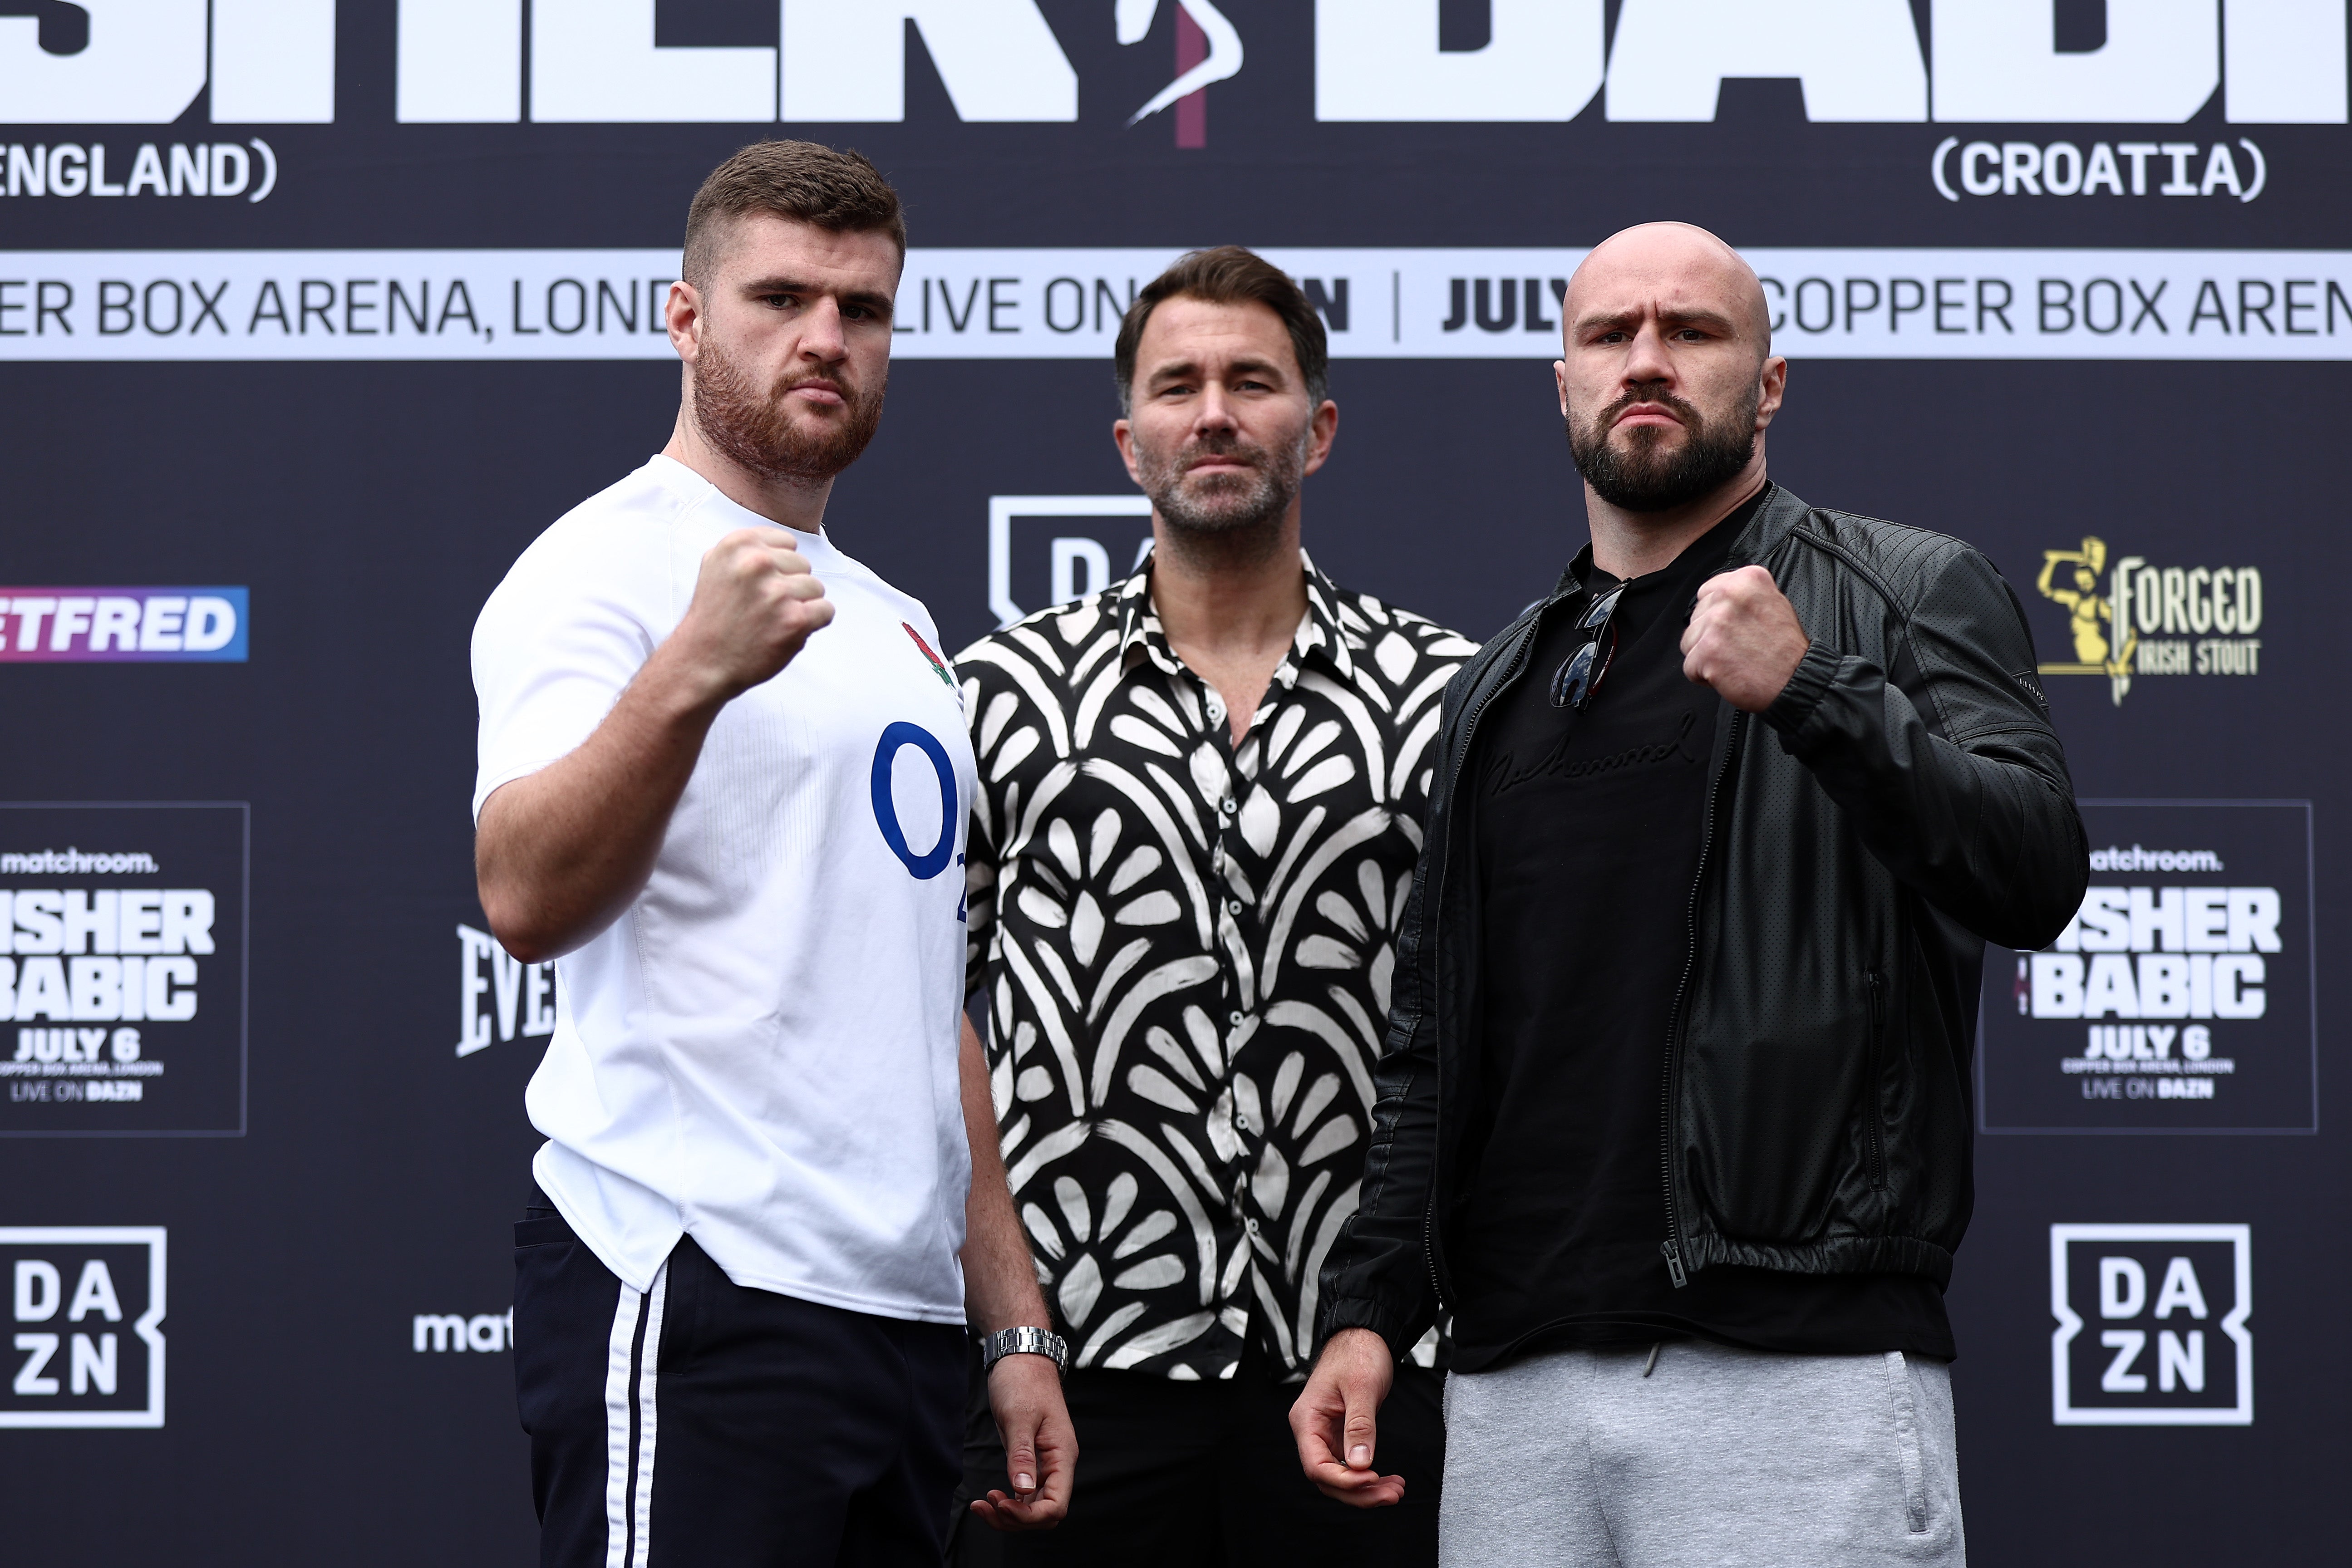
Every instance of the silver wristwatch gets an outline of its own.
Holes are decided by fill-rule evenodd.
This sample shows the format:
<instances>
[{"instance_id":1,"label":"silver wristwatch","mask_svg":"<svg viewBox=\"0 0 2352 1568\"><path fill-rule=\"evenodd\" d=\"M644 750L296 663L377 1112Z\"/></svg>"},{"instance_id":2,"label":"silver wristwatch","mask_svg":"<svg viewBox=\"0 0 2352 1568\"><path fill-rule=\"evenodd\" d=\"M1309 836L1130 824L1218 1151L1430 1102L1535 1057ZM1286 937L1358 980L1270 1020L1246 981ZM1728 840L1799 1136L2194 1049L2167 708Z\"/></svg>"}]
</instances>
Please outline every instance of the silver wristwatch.
<instances>
[{"instance_id":1,"label":"silver wristwatch","mask_svg":"<svg viewBox=\"0 0 2352 1568\"><path fill-rule=\"evenodd\" d=\"M1034 1354L1046 1357L1055 1365L1058 1373L1066 1374L1068 1352L1065 1339L1050 1331L1032 1326L1022 1326L1003 1330L988 1336L982 1342L983 1372L992 1371L995 1364L1006 1356L1015 1354Z\"/></svg>"}]
</instances>

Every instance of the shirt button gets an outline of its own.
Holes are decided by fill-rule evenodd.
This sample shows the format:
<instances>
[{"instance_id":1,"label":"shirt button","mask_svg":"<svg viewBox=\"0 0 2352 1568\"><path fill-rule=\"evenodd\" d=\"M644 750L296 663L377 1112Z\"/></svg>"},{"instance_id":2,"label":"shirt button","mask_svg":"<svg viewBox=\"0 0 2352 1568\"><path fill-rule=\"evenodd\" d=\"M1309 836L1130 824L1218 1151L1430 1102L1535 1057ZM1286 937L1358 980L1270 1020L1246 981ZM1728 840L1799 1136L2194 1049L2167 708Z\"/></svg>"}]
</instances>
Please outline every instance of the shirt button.
<instances>
[{"instance_id":1,"label":"shirt button","mask_svg":"<svg viewBox=\"0 0 2352 1568\"><path fill-rule=\"evenodd\" d=\"M1237 1027L1243 1024L1245 1016L1241 1011L1234 1011L1229 1014L1229 1021L1231 1025Z\"/></svg>"},{"instance_id":2,"label":"shirt button","mask_svg":"<svg viewBox=\"0 0 2352 1568\"><path fill-rule=\"evenodd\" d=\"M1259 1229L1259 1222L1254 1217L1246 1220L1246 1230L1253 1235L1256 1234Z\"/></svg>"},{"instance_id":3,"label":"shirt button","mask_svg":"<svg viewBox=\"0 0 2352 1568\"><path fill-rule=\"evenodd\" d=\"M1241 900L1235 899L1228 900L1228 910L1234 915L1238 916L1243 912L1244 907Z\"/></svg>"},{"instance_id":4,"label":"shirt button","mask_svg":"<svg viewBox=\"0 0 2352 1568\"><path fill-rule=\"evenodd\" d=\"M1227 796L1221 803L1221 809L1226 816L1234 815L1237 810L1237 803L1234 798Z\"/></svg>"}]
</instances>

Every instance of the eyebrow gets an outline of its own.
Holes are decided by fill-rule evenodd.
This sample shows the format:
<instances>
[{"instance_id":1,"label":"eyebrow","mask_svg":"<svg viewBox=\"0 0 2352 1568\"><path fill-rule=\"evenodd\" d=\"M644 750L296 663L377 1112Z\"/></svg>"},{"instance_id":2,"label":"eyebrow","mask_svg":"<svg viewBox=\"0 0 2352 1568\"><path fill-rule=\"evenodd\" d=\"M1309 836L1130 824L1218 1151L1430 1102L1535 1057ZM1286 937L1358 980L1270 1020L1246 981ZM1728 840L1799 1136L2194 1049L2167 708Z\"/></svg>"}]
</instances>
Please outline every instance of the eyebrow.
<instances>
[{"instance_id":1,"label":"eyebrow","mask_svg":"<svg viewBox=\"0 0 2352 1568\"><path fill-rule=\"evenodd\" d=\"M1153 368L1147 377L1147 384L1157 384L1171 379L1180 380L1196 377L1202 374L1199 362L1185 358ZM1278 363L1267 358L1245 357L1233 360L1227 368L1230 374L1269 376L1279 380L1285 374Z\"/></svg>"},{"instance_id":2,"label":"eyebrow","mask_svg":"<svg viewBox=\"0 0 2352 1568\"><path fill-rule=\"evenodd\" d=\"M1724 313L1700 307L1667 310L1658 313L1662 321L1668 323L1707 326L1736 337L1738 330L1734 320ZM1643 313L1638 310L1595 312L1578 319L1574 326L1580 336L1612 326L1628 326L1637 321Z\"/></svg>"}]
</instances>

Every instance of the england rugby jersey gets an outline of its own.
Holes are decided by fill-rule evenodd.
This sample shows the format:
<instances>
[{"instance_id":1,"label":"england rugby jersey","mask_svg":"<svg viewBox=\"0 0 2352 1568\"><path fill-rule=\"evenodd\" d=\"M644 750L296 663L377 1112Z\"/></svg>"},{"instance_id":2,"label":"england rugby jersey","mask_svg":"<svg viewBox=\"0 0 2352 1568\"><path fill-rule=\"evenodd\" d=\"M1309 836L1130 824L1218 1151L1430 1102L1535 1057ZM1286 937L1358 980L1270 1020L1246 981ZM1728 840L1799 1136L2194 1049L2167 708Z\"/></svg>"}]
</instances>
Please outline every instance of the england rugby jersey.
<instances>
[{"instance_id":1,"label":"england rugby jersey","mask_svg":"<svg viewBox=\"0 0 2352 1568\"><path fill-rule=\"evenodd\" d=\"M539 1182L582 1239L627 1284L643 1290L684 1233L740 1284L881 1316L953 1323L964 1321L959 1262L970 1160L959 1091L958 1047L964 952L962 837L975 773L959 700L928 612L818 533L791 532L836 610L782 673L730 701L711 727L645 889L614 924L560 961L557 1029L526 1096L530 1121L549 1139L533 1163ZM494 790L562 757L583 742L688 606L703 554L730 530L772 526L676 460L660 457L560 520L527 549L481 612L471 650L481 718L475 815Z\"/></svg>"}]
</instances>

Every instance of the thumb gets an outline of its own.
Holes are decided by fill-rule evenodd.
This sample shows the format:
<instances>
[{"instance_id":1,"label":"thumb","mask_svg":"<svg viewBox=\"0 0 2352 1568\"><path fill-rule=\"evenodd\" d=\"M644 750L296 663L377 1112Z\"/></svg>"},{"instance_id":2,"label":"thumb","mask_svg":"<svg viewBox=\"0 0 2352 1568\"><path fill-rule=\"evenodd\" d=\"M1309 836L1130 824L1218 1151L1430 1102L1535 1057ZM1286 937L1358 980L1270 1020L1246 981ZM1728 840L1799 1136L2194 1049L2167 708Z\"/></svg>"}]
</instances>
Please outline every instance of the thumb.
<instances>
[{"instance_id":1,"label":"thumb","mask_svg":"<svg viewBox=\"0 0 2352 1568\"><path fill-rule=\"evenodd\" d=\"M1362 1384L1351 1383L1346 1390L1346 1411L1343 1433L1343 1451L1345 1462L1350 1468L1365 1469L1372 1466L1376 1447L1376 1403Z\"/></svg>"},{"instance_id":2,"label":"thumb","mask_svg":"<svg viewBox=\"0 0 2352 1568\"><path fill-rule=\"evenodd\" d=\"M1025 1430L1007 1446L1007 1473L1014 1492L1024 1496L1037 1489L1036 1477L1038 1469L1034 1450L1034 1430Z\"/></svg>"}]
</instances>

